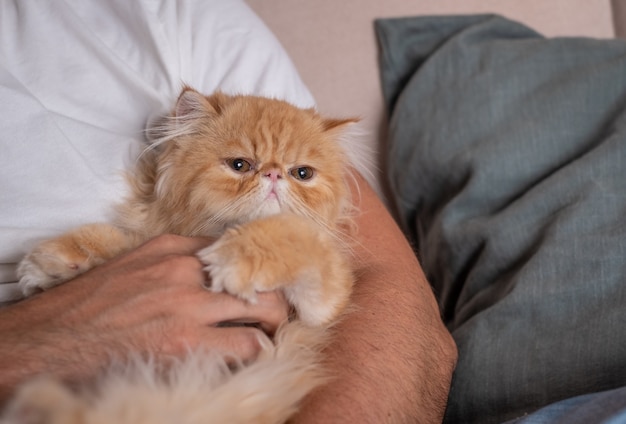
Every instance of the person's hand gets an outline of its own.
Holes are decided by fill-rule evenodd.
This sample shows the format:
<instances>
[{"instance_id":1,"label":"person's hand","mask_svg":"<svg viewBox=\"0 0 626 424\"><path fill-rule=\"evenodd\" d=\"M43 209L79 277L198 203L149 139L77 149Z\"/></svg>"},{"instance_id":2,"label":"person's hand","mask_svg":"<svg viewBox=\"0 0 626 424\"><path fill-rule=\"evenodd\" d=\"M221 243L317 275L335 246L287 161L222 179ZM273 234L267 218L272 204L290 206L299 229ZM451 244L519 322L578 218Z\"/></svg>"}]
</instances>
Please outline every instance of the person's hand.
<instances>
[{"instance_id":1,"label":"person's hand","mask_svg":"<svg viewBox=\"0 0 626 424\"><path fill-rule=\"evenodd\" d=\"M253 359L261 349L259 338L264 336L263 331L271 335L288 316L289 306L281 293L260 293L256 303L252 304L223 293L213 293L203 287L206 277L203 266L193 253L210 243L208 239L167 235L158 237L130 252L114 259L64 284L0 311L0 355L7 366L0 366L0 390L0 398L7 387L30 375L44 371L70 381L90 376L113 358L123 358L130 352L153 355L157 360L186 354L190 349L201 348L220 351L245 360ZM223 326L223 322L255 323L255 326Z\"/></svg>"}]
</instances>

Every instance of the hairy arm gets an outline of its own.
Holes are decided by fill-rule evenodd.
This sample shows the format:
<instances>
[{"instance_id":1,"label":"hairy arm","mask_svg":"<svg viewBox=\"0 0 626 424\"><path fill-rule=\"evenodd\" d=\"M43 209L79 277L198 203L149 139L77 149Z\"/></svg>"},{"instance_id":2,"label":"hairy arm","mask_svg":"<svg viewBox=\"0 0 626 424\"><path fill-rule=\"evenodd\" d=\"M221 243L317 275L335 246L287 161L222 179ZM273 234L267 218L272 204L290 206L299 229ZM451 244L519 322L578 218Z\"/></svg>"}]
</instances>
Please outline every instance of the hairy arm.
<instances>
[{"instance_id":1,"label":"hairy arm","mask_svg":"<svg viewBox=\"0 0 626 424\"><path fill-rule=\"evenodd\" d=\"M139 248L112 260L69 282L0 310L0 407L18 384L35 375L44 373L70 383L85 380L93 376L112 359L123 359L131 352L151 355L157 360L167 360L174 356L184 355L188 349L201 347L233 353L244 359L255 358L261 347L259 343L260 330L248 327L219 327L221 321L245 321L258 323L270 334L288 317L288 303L277 293L262 293L254 305L223 293L214 293L201 288L206 277L202 265L193 253L208 244L208 240L167 235L155 238Z\"/></svg>"},{"instance_id":2,"label":"hairy arm","mask_svg":"<svg viewBox=\"0 0 626 424\"><path fill-rule=\"evenodd\" d=\"M420 423L442 422L451 379L457 356L456 346L441 320L433 293L411 248L380 200L363 179L358 177L361 214L357 220L358 230L356 251L359 273L353 297L356 308L336 326L332 342L326 351L327 365L333 376L331 382L314 393L305 404L295 422L300 423Z\"/></svg>"}]
</instances>

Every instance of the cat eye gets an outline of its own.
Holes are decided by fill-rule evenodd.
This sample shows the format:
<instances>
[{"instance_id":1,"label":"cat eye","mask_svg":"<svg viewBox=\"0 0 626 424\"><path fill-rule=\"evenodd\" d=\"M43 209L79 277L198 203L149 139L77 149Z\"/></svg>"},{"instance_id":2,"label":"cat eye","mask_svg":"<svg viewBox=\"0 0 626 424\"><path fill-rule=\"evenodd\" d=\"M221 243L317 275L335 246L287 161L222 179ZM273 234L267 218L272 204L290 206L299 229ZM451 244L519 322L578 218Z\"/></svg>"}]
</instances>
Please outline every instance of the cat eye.
<instances>
[{"instance_id":1,"label":"cat eye","mask_svg":"<svg viewBox=\"0 0 626 424\"><path fill-rule=\"evenodd\" d=\"M314 175L314 171L312 167L304 166L306 167L301 167L295 168L289 171L290 175L299 180L304 181L311 179Z\"/></svg>"},{"instance_id":2,"label":"cat eye","mask_svg":"<svg viewBox=\"0 0 626 424\"><path fill-rule=\"evenodd\" d=\"M233 170L244 173L249 171L253 169L253 165L247 160L242 158L236 158L232 159L227 159L226 162Z\"/></svg>"}]
</instances>

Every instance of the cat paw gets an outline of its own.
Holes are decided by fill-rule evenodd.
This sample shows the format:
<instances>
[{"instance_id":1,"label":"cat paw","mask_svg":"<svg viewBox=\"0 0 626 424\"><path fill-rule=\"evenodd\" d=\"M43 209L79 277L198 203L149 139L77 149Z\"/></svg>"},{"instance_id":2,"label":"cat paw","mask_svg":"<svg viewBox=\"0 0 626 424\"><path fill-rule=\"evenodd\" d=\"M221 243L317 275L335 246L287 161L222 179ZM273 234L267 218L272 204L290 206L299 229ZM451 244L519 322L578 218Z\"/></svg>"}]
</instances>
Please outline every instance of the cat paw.
<instances>
[{"instance_id":1,"label":"cat paw","mask_svg":"<svg viewBox=\"0 0 626 424\"><path fill-rule=\"evenodd\" d=\"M258 292L282 290L287 300L295 309L299 319L313 326L328 324L336 318L348 303L353 283L352 271L345 257L335 245L332 237L320 231L318 227L293 216L273 216L229 229L212 245L198 252L198 257L206 265L205 269L211 280L209 289L215 292L224 291L254 303Z\"/></svg>"},{"instance_id":2,"label":"cat paw","mask_svg":"<svg viewBox=\"0 0 626 424\"><path fill-rule=\"evenodd\" d=\"M24 295L28 296L40 291L45 290L70 280L139 244L142 240L137 234L125 232L108 224L89 224L75 229L56 238L45 241L36 246L21 262L18 266L19 285Z\"/></svg>"},{"instance_id":3,"label":"cat paw","mask_svg":"<svg viewBox=\"0 0 626 424\"><path fill-rule=\"evenodd\" d=\"M76 248L72 249L54 240L50 240L40 244L19 263L17 273L19 280L19 286L22 292L25 296L29 296L41 291L54 287L73 278L86 271L93 266L88 255Z\"/></svg>"},{"instance_id":4,"label":"cat paw","mask_svg":"<svg viewBox=\"0 0 626 424\"><path fill-rule=\"evenodd\" d=\"M268 291L274 289L267 284L268 279L263 277L261 260L250 252L237 237L228 232L212 245L198 252L198 258L206 265L204 269L210 277L210 284L209 289L214 292L226 292L253 303L256 302L257 292Z\"/></svg>"}]
</instances>

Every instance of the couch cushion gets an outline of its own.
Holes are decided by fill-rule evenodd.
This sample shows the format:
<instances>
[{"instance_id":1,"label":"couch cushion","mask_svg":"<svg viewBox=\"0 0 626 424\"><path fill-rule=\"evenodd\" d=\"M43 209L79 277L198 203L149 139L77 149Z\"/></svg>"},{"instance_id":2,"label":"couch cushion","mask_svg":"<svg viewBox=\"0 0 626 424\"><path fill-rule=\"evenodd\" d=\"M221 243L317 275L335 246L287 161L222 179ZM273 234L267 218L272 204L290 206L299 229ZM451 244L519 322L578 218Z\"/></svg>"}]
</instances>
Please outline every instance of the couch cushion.
<instances>
[{"instance_id":1,"label":"couch cushion","mask_svg":"<svg viewBox=\"0 0 626 424\"><path fill-rule=\"evenodd\" d=\"M414 242L423 266L438 296L443 316L459 347L460 358L453 382L446 418L448 422L497 422L523 415L549 403L583 393L613 388L626 383L626 306L626 68L626 45L623 41L576 38L547 39L527 27L496 15L409 18L377 21L383 86L390 117L389 176L404 228Z\"/></svg>"}]
</instances>

